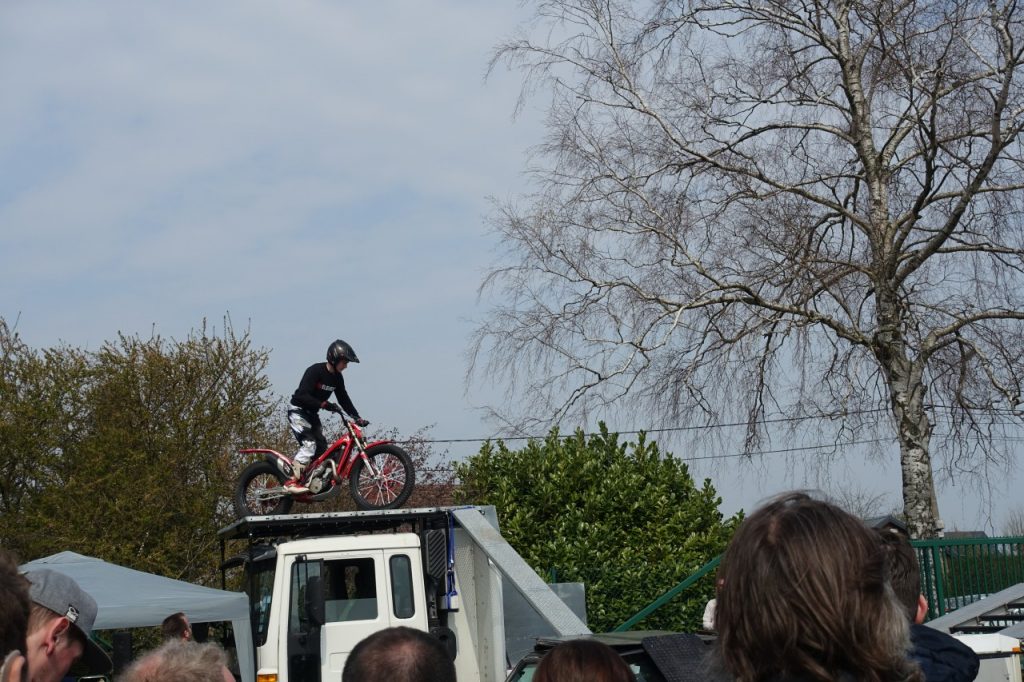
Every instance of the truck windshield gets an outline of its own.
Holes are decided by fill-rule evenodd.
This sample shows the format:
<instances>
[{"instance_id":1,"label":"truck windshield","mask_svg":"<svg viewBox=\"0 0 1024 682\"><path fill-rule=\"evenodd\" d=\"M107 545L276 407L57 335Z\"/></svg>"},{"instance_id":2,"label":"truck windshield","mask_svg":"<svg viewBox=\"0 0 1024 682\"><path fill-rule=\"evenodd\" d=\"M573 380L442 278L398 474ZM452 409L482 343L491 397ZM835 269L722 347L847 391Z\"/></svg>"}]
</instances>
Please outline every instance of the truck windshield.
<instances>
[{"instance_id":1,"label":"truck windshield","mask_svg":"<svg viewBox=\"0 0 1024 682\"><path fill-rule=\"evenodd\" d=\"M249 581L249 596L254 642L255 647L265 645L267 637L275 572L275 560L270 560L253 563L248 565Z\"/></svg>"}]
</instances>

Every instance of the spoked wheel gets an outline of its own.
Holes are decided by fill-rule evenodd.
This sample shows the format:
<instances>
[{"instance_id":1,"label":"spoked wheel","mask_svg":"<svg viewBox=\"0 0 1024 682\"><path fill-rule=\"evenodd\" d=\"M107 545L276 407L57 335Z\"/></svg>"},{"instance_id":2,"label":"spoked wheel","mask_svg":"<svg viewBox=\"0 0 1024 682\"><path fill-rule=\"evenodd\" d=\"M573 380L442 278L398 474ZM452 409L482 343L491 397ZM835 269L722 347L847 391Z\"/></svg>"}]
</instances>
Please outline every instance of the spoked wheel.
<instances>
[{"instance_id":1,"label":"spoked wheel","mask_svg":"<svg viewBox=\"0 0 1024 682\"><path fill-rule=\"evenodd\" d=\"M239 517L285 514L291 509L293 502L291 495L285 492L283 488L285 477L275 465L266 461L250 464L241 474L236 484L234 499L235 510Z\"/></svg>"},{"instance_id":2,"label":"spoked wheel","mask_svg":"<svg viewBox=\"0 0 1024 682\"><path fill-rule=\"evenodd\" d=\"M406 502L412 493L415 481L415 474L410 456L400 447L390 444L385 444L372 447L366 450L367 462L360 458L356 460L350 473L350 492L357 506L365 510L397 508Z\"/></svg>"}]
</instances>

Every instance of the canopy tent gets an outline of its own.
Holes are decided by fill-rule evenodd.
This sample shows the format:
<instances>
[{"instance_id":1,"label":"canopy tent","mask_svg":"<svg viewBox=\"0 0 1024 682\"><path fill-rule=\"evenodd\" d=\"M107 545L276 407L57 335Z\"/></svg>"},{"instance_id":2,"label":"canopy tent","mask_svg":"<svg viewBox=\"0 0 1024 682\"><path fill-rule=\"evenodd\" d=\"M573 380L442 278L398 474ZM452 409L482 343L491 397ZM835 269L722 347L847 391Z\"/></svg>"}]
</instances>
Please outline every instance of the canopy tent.
<instances>
[{"instance_id":1,"label":"canopy tent","mask_svg":"<svg viewBox=\"0 0 1024 682\"><path fill-rule=\"evenodd\" d=\"M242 681L248 682L255 679L248 601L246 594L214 589L135 570L68 551L23 564L20 569L48 568L71 577L97 601L98 611L94 630L158 626L167 616L180 611L186 613L192 623L230 621L233 626Z\"/></svg>"}]
</instances>

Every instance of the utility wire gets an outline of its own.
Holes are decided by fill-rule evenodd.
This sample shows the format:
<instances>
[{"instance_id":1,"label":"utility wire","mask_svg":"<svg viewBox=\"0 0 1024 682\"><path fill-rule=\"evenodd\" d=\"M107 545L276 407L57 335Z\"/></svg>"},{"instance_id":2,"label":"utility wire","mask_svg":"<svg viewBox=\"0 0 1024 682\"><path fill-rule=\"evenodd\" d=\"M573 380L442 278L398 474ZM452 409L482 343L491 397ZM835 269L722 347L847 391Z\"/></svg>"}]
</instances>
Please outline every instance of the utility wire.
<instances>
[{"instance_id":1,"label":"utility wire","mask_svg":"<svg viewBox=\"0 0 1024 682\"><path fill-rule=\"evenodd\" d=\"M749 422L733 422L718 424L655 428L612 432L618 435L627 435L668 433L694 431L708 431L714 429L731 428L747 426ZM506 442L536 440L542 440L549 436L514 436L504 437L495 435L490 437L435 439L407 440L398 442L407 443L443 444L476 443L499 440ZM885 408L871 408L873 409L851 411L838 415L807 415L760 420L752 423L763 425L825 419L835 419L847 416L855 416L890 412ZM1013 415L1019 412L1009 409L986 410L987 413ZM951 407L943 405L926 405L926 408L936 410L951 410ZM576 433L559 435L558 438L565 439L576 437ZM595 432L585 432L583 436L590 437L600 434ZM1003 425L1016 423L1012 422L997 422Z\"/></svg>"},{"instance_id":2,"label":"utility wire","mask_svg":"<svg viewBox=\"0 0 1024 682\"><path fill-rule=\"evenodd\" d=\"M748 422L732 422L719 424L657 428L611 432L618 435L636 435L642 433L648 434L706 430L747 426ZM495 435L487 438L464 438L412 440L400 441L407 443L413 442L437 444L465 443L470 442L482 442L500 440L504 442L530 440L542 440L548 436L514 436L504 437ZM760 420L754 423L761 424L785 423L815 419L833 419L843 416L869 414L888 411L881 408L848 412L843 415L832 416L826 415L811 415ZM574 433L557 436L561 439L576 437ZM596 436L598 432L585 432L584 436Z\"/></svg>"},{"instance_id":3,"label":"utility wire","mask_svg":"<svg viewBox=\"0 0 1024 682\"><path fill-rule=\"evenodd\" d=\"M841 447L884 443L891 444L894 440L890 438L878 438L837 442L768 450L763 450L716 455L689 456L673 455L675 459L686 462L740 458L750 458L767 455L834 449ZM425 471L438 473L442 472L447 473L455 470L450 465L422 469ZM990 440L1005 442L1024 442L1024 437L995 437ZM933 437L944 437L950 435L946 433L932 433ZM567 438L571 436L559 436L559 438ZM421 443L431 441L417 441Z\"/></svg>"},{"instance_id":4,"label":"utility wire","mask_svg":"<svg viewBox=\"0 0 1024 682\"><path fill-rule=\"evenodd\" d=\"M778 449L716 455L694 456L689 457L685 456L674 455L674 458L684 462L747 457L751 458L758 456L828 449L832 449L837 447L881 443L890 443L892 439L864 439L866 440L844 441L844 442L782 448ZM436 472L453 472L453 467L439 466L441 467L424 468L423 471Z\"/></svg>"}]
</instances>

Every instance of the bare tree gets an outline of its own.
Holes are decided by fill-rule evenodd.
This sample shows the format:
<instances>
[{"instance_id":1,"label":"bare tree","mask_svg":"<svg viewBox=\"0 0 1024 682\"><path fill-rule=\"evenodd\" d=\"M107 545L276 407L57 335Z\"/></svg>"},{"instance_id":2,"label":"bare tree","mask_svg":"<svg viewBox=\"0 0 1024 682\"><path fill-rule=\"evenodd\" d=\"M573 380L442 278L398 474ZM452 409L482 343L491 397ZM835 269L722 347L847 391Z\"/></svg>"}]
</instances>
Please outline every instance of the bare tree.
<instances>
[{"instance_id":1,"label":"bare tree","mask_svg":"<svg viewBox=\"0 0 1024 682\"><path fill-rule=\"evenodd\" d=\"M1024 508L1020 507L1016 507L1008 512L1003 529L1003 534L1007 536L1016 537L1024 537Z\"/></svg>"},{"instance_id":2,"label":"bare tree","mask_svg":"<svg viewBox=\"0 0 1024 682\"><path fill-rule=\"evenodd\" d=\"M828 492L828 497L830 501L857 517L863 519L867 519L889 515L895 516L888 494L869 489L851 482L845 484L833 486Z\"/></svg>"},{"instance_id":3,"label":"bare tree","mask_svg":"<svg viewBox=\"0 0 1024 682\"><path fill-rule=\"evenodd\" d=\"M756 447L772 414L836 417L846 433L880 426L898 441L905 515L916 538L938 532L931 439L946 444L935 453L950 470L978 471L1007 459L997 431L1020 418L1022 363L1022 170L1022 7L1009 0L697 0L640 6L625 0L548 0L537 4L537 43L527 36L499 47L494 60L524 69L525 93L551 92L547 138L538 148L535 194L497 206L494 222L509 252L483 283L503 298L476 330L469 374L509 378L524 409L549 422L628 404L649 409L668 423L719 424L725 414L745 420L747 447Z\"/></svg>"}]
</instances>

